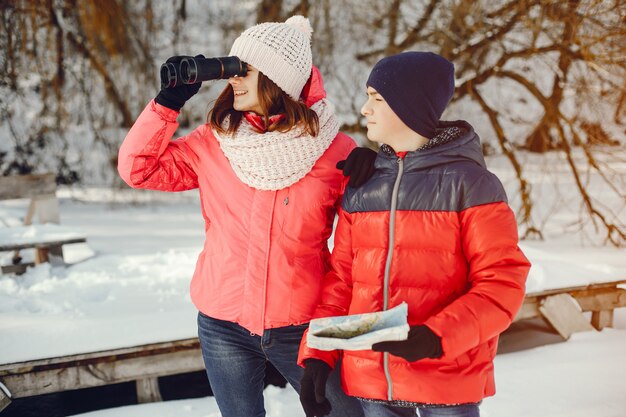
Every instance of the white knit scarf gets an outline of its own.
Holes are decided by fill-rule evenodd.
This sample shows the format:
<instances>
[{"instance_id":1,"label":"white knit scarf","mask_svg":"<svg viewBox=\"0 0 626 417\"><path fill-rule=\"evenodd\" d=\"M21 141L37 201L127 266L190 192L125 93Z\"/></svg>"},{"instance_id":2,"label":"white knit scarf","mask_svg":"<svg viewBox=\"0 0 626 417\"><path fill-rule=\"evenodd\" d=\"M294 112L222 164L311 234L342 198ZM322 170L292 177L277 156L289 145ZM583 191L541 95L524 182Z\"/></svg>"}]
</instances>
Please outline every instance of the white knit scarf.
<instances>
[{"instance_id":1,"label":"white knit scarf","mask_svg":"<svg viewBox=\"0 0 626 417\"><path fill-rule=\"evenodd\" d=\"M244 117L235 134L220 136L214 129L213 132L236 175L243 182L251 187L261 190L277 190L285 188L297 182L310 172L315 163L330 145L338 133L339 125L334 113L332 105L325 98L312 105L311 109L318 114L320 131L317 136L312 136L301 126L297 126L286 132L272 132L258 133ZM227 117L224 122L226 129L229 121Z\"/></svg>"}]
</instances>

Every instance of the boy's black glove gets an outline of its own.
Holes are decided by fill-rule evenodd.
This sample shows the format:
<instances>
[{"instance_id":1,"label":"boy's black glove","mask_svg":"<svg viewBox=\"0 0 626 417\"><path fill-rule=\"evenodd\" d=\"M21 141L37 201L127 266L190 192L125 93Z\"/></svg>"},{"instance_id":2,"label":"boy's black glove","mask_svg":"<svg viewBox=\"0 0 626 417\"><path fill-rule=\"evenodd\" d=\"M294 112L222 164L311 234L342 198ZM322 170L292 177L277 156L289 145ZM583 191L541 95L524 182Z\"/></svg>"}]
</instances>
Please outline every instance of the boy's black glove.
<instances>
[{"instance_id":1,"label":"boy's black glove","mask_svg":"<svg viewBox=\"0 0 626 417\"><path fill-rule=\"evenodd\" d=\"M343 170L343 176L350 176L348 184L349 186L357 188L371 178L375 171L374 164L377 154L378 153L368 148L360 147L356 147L351 151L346 160L341 160L336 164L336 168Z\"/></svg>"},{"instance_id":2,"label":"boy's black glove","mask_svg":"<svg viewBox=\"0 0 626 417\"><path fill-rule=\"evenodd\" d=\"M411 362L426 358L439 358L443 354L442 350L441 339L425 325L412 326L409 331L407 340L383 342L377 343L372 346L372 351L383 352L388 352L393 355L401 357Z\"/></svg>"},{"instance_id":3,"label":"boy's black glove","mask_svg":"<svg viewBox=\"0 0 626 417\"><path fill-rule=\"evenodd\" d=\"M173 110L178 111L182 108L186 101L195 95L199 90L201 86L201 83L196 83L194 84L181 84L171 88L162 88L159 93L154 99L157 103ZM167 59L166 63L174 63L178 69L180 61L184 58L188 58L188 56L174 56ZM204 58L204 55L196 55L195 58Z\"/></svg>"},{"instance_id":4,"label":"boy's black glove","mask_svg":"<svg viewBox=\"0 0 626 417\"><path fill-rule=\"evenodd\" d=\"M317 359L308 359L304 361L305 365L305 370L300 382L301 386L300 391L300 401L305 412L306 417L322 417L328 415L332 409L329 401L325 396L326 383L331 370L330 366L324 361Z\"/></svg>"}]
</instances>

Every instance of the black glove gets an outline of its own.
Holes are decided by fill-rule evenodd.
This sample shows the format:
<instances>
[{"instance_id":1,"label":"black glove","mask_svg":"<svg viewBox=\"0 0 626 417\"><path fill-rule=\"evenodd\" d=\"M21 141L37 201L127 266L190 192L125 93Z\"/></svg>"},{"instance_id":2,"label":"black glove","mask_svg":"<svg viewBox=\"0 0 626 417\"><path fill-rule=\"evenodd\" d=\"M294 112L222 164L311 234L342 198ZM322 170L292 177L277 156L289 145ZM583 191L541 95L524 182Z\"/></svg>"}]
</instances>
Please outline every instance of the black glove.
<instances>
[{"instance_id":1,"label":"black glove","mask_svg":"<svg viewBox=\"0 0 626 417\"><path fill-rule=\"evenodd\" d=\"M201 86L201 83L196 83L194 84L181 84L171 88L162 88L159 93L154 99L157 103L173 110L178 111L182 108L186 101L195 95L199 90ZM174 63L178 69L181 60L189 56L174 56L167 59L166 63ZM195 58L204 58L204 55L196 55Z\"/></svg>"},{"instance_id":2,"label":"black glove","mask_svg":"<svg viewBox=\"0 0 626 417\"><path fill-rule=\"evenodd\" d=\"M443 355L441 343L441 339L425 325L412 326L409 331L407 340L375 343L372 347L372 351L383 352L388 352L393 355L401 357L411 362L426 358L438 358Z\"/></svg>"},{"instance_id":3,"label":"black glove","mask_svg":"<svg viewBox=\"0 0 626 417\"><path fill-rule=\"evenodd\" d=\"M300 391L300 401L305 412L306 417L322 417L329 414L331 410L331 404L325 396L326 383L331 370L330 366L324 361L317 359L308 359L304 361L305 367L304 373L300 382L301 386Z\"/></svg>"},{"instance_id":4,"label":"black glove","mask_svg":"<svg viewBox=\"0 0 626 417\"><path fill-rule=\"evenodd\" d=\"M368 148L358 147L351 151L346 160L341 160L336 164L336 168L343 170L343 175L350 177L348 185L355 188L360 186L369 180L375 171L374 164L377 154L378 153Z\"/></svg>"}]
</instances>

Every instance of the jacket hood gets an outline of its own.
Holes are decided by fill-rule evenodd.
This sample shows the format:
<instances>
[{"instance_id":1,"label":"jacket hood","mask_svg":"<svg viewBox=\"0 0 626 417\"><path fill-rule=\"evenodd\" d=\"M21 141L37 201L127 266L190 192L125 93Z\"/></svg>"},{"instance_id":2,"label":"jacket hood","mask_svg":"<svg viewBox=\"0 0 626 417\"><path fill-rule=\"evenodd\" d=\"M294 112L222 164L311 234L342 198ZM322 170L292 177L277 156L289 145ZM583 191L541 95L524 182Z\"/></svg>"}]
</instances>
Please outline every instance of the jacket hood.
<instances>
[{"instance_id":1,"label":"jacket hood","mask_svg":"<svg viewBox=\"0 0 626 417\"><path fill-rule=\"evenodd\" d=\"M470 123L462 121L440 121L437 130L437 134L429 143L443 142L442 144L423 150L408 152L404 158L405 170L418 170L456 162L472 162L482 167L486 167L479 138ZM375 163L376 169L388 169L396 166L397 157L392 148L383 144Z\"/></svg>"},{"instance_id":2,"label":"jacket hood","mask_svg":"<svg viewBox=\"0 0 626 417\"><path fill-rule=\"evenodd\" d=\"M315 103L320 100L326 98L326 92L324 88L322 75L317 67L313 65L312 68L311 75L309 79L303 88L301 95L301 98L307 107L311 107Z\"/></svg>"}]
</instances>

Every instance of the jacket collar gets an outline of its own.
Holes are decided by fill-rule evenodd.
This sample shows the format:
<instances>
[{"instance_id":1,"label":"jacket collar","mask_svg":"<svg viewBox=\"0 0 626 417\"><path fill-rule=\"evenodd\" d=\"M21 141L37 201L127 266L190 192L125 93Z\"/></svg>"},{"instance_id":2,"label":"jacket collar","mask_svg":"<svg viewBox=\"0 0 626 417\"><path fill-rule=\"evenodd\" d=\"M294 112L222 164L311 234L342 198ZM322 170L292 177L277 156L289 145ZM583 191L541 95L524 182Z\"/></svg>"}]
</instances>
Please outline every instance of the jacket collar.
<instances>
[{"instance_id":1,"label":"jacket collar","mask_svg":"<svg viewBox=\"0 0 626 417\"><path fill-rule=\"evenodd\" d=\"M485 167L485 163L479 138L472 127L467 121L440 121L437 130L437 134L425 145L416 151L408 152L404 160L404 170L417 170L460 161L469 161ZM397 170L397 156L394 150L388 145L382 145L375 163L375 168L382 170Z\"/></svg>"}]
</instances>

